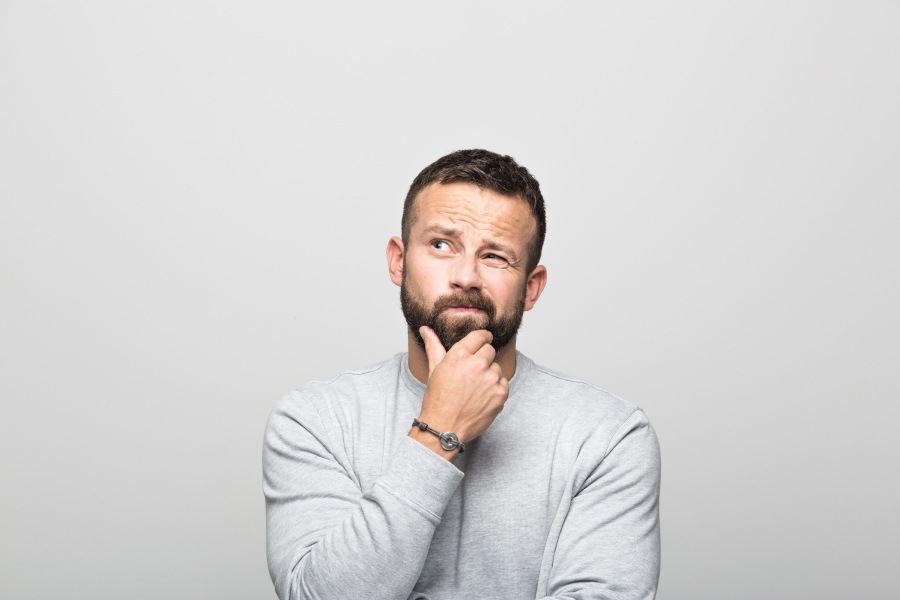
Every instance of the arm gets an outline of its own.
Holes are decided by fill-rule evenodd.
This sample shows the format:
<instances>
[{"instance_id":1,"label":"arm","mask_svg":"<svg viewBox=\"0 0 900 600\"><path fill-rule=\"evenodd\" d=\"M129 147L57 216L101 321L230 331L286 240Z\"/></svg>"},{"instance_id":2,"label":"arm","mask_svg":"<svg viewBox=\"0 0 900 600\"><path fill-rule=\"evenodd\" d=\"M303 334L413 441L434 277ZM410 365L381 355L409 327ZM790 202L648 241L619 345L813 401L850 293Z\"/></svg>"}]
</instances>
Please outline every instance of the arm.
<instances>
[{"instance_id":1,"label":"arm","mask_svg":"<svg viewBox=\"0 0 900 600\"><path fill-rule=\"evenodd\" d=\"M660 567L660 537L658 511L660 476L660 454L656 435L643 412L637 411L625 420L613 437L605 454L580 487L572 502L561 528L552 567L540 577L546 582L546 600L624 600L651 599L655 597Z\"/></svg>"},{"instance_id":2,"label":"arm","mask_svg":"<svg viewBox=\"0 0 900 600\"><path fill-rule=\"evenodd\" d=\"M387 469L368 492L362 492L350 468L335 456L339 453L313 403L295 392L275 409L266 428L263 459L267 518L267 547L270 573L281 600L365 598L369 600L403 600L409 596L419 576L435 530L444 509L462 477L462 473L445 460L409 438L402 439Z\"/></svg>"},{"instance_id":3,"label":"arm","mask_svg":"<svg viewBox=\"0 0 900 600\"><path fill-rule=\"evenodd\" d=\"M264 462L269 570L281 600L317 599L428 600L420 594L409 596L422 571L435 529L463 474L450 463L458 451L443 451L437 438L414 427L397 447L390 465L374 485L363 493L341 444L343 432L317 412L315 401L295 395L287 397L273 413L266 430ZM490 333L479 329L470 333L446 352L433 332L423 326L428 348L429 379L421 410L422 420L458 433L466 442L483 432L501 410L508 394L508 382L495 362Z\"/></svg>"}]
</instances>

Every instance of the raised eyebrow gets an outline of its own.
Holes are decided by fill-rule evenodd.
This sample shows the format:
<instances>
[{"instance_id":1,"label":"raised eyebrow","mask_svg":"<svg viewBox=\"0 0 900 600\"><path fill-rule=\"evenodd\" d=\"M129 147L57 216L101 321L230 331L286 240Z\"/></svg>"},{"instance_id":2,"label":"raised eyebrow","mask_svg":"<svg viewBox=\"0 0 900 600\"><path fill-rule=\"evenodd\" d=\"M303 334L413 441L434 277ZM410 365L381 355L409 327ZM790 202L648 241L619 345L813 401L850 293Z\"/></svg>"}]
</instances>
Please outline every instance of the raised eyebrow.
<instances>
[{"instance_id":1,"label":"raised eyebrow","mask_svg":"<svg viewBox=\"0 0 900 600\"><path fill-rule=\"evenodd\" d=\"M439 225L432 225L424 230L422 235L425 236L436 234L446 237L452 238L456 238L460 235L460 231L456 229L444 227Z\"/></svg>"}]
</instances>

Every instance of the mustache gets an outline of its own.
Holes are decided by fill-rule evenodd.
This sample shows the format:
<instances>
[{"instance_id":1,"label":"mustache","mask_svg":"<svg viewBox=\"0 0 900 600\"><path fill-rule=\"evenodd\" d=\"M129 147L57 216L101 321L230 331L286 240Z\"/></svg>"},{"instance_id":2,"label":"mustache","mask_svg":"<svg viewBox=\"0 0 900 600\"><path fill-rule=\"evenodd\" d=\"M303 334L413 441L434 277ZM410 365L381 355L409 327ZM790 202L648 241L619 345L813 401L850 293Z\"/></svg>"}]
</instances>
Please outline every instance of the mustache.
<instances>
[{"instance_id":1,"label":"mustache","mask_svg":"<svg viewBox=\"0 0 900 600\"><path fill-rule=\"evenodd\" d=\"M466 307L475 308L483 311L492 319L496 312L496 307L494 303L479 292L472 290L460 291L439 297L434 303L433 312L437 314L449 308L456 307Z\"/></svg>"}]
</instances>

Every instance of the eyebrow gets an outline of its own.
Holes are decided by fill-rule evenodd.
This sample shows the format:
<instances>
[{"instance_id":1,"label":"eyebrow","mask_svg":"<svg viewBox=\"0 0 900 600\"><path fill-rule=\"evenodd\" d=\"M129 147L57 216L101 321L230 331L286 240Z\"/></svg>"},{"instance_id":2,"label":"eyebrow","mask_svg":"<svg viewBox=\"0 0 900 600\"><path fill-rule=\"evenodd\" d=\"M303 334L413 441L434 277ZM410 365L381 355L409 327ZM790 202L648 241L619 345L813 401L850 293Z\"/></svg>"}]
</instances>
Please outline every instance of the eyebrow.
<instances>
[{"instance_id":1,"label":"eyebrow","mask_svg":"<svg viewBox=\"0 0 900 600\"><path fill-rule=\"evenodd\" d=\"M424 230L422 234L423 237L435 234L445 237L458 239L461 235L461 231L459 229L437 225L431 225ZM508 245L489 238L481 238L482 245L505 253L509 255L513 263L520 261L518 255L512 247Z\"/></svg>"}]
</instances>

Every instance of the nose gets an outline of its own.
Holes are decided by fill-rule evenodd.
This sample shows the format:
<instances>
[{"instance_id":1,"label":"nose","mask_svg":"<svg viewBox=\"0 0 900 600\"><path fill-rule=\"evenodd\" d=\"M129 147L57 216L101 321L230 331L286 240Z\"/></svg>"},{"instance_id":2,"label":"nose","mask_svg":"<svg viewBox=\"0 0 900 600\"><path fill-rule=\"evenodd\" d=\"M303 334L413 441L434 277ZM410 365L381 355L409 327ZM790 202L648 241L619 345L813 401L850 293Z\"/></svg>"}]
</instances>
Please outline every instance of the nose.
<instances>
[{"instance_id":1,"label":"nose","mask_svg":"<svg viewBox=\"0 0 900 600\"><path fill-rule=\"evenodd\" d=\"M459 289L470 290L468 289L480 290L482 286L477 258L473 255L461 255L455 262L451 270L450 279L451 286L455 289Z\"/></svg>"}]
</instances>

